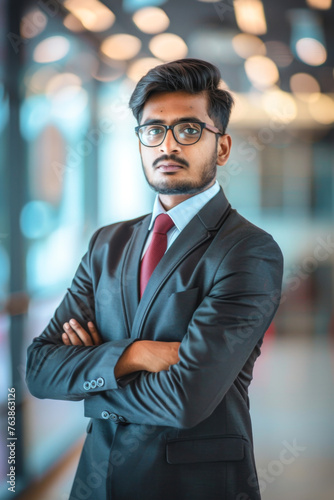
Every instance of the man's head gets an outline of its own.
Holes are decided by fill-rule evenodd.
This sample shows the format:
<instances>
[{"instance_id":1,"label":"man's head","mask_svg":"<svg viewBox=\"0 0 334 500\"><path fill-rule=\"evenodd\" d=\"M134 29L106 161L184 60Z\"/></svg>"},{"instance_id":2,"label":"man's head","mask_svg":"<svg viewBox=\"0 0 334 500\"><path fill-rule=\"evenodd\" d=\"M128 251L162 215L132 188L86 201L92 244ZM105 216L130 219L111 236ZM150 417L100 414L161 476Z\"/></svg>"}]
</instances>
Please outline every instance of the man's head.
<instances>
[{"instance_id":1,"label":"man's head","mask_svg":"<svg viewBox=\"0 0 334 500\"><path fill-rule=\"evenodd\" d=\"M136 130L140 140L140 151L145 175L150 185L162 195L182 195L186 198L203 190L213 184L216 176L216 166L225 164L229 155L231 144L230 136L225 133L234 100L229 92L220 88L221 77L218 68L207 62L195 59L184 59L157 66L148 72L138 83L130 99L129 104L140 128ZM177 125L172 131L165 126Z\"/></svg>"}]
</instances>

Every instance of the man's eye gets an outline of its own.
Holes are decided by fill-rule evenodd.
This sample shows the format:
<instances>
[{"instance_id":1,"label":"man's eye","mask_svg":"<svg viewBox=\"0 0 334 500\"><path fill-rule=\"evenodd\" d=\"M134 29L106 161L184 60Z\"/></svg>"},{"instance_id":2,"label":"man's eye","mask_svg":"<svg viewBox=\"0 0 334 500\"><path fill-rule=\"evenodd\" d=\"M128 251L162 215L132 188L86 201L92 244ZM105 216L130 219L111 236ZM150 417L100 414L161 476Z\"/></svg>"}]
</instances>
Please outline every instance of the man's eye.
<instances>
[{"instance_id":1,"label":"man's eye","mask_svg":"<svg viewBox=\"0 0 334 500\"><path fill-rule=\"evenodd\" d=\"M191 124L187 124L182 126L179 128L179 133L181 136L185 136L198 135L200 132L200 128L197 127Z\"/></svg>"},{"instance_id":2,"label":"man's eye","mask_svg":"<svg viewBox=\"0 0 334 500\"><path fill-rule=\"evenodd\" d=\"M149 135L154 136L152 135L157 135L163 133L163 130L159 127L154 127L156 128L152 128L148 129L146 133Z\"/></svg>"},{"instance_id":3,"label":"man's eye","mask_svg":"<svg viewBox=\"0 0 334 500\"><path fill-rule=\"evenodd\" d=\"M199 130L196 129L191 127L188 127L184 129L183 132L189 135L194 135L199 133Z\"/></svg>"}]
</instances>

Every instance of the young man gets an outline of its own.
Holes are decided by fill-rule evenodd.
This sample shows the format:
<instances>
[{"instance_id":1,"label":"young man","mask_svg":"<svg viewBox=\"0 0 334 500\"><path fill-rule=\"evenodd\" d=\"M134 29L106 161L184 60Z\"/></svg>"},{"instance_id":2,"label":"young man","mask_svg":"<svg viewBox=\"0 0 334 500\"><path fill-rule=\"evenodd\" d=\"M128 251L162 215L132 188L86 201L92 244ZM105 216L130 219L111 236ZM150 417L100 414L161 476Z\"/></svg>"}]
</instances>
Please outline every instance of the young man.
<instances>
[{"instance_id":1,"label":"young man","mask_svg":"<svg viewBox=\"0 0 334 500\"><path fill-rule=\"evenodd\" d=\"M282 275L282 255L272 237L240 216L230 205L216 180L216 169L227 162L231 147L231 139L226 130L233 101L230 93L219 88L220 76L218 69L209 63L194 59L185 59L161 65L151 70L138 83L130 100L130 106L138 122L136 129L144 172L148 182L158 193L152 214L101 228L94 235L77 271L71 286L44 332L34 340L28 351L27 384L35 397L71 400L85 399L85 416L92 417L70 499L121 500L259 500L260 496L254 460L248 394L254 363L260 352L263 336L273 317L279 303Z\"/></svg>"}]
</instances>

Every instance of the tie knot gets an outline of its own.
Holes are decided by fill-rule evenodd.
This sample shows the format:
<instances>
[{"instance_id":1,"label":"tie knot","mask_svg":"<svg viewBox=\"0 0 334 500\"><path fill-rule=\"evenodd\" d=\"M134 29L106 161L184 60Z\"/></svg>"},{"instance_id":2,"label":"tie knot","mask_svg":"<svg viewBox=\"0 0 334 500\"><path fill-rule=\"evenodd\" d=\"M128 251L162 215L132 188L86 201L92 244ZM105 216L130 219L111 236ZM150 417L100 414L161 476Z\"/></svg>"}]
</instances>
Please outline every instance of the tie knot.
<instances>
[{"instance_id":1,"label":"tie knot","mask_svg":"<svg viewBox=\"0 0 334 500\"><path fill-rule=\"evenodd\" d=\"M166 234L174 225L174 223L170 216L166 214L161 214L156 217L154 224L153 230L153 234L154 233Z\"/></svg>"}]
</instances>

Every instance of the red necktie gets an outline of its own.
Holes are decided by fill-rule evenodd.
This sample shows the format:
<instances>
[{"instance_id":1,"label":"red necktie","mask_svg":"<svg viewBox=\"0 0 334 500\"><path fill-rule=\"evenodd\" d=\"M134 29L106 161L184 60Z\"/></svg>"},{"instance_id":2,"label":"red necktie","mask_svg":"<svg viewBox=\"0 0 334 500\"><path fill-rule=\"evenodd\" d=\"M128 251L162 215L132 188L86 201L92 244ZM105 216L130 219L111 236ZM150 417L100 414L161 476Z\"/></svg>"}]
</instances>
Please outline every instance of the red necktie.
<instances>
[{"instance_id":1,"label":"red necktie","mask_svg":"<svg viewBox=\"0 0 334 500\"><path fill-rule=\"evenodd\" d=\"M172 227L174 223L168 214L161 214L156 217L154 224L152 239L145 253L141 263L140 282L140 296L142 297L147 284L155 268L161 259L167 248L167 233Z\"/></svg>"}]
</instances>

